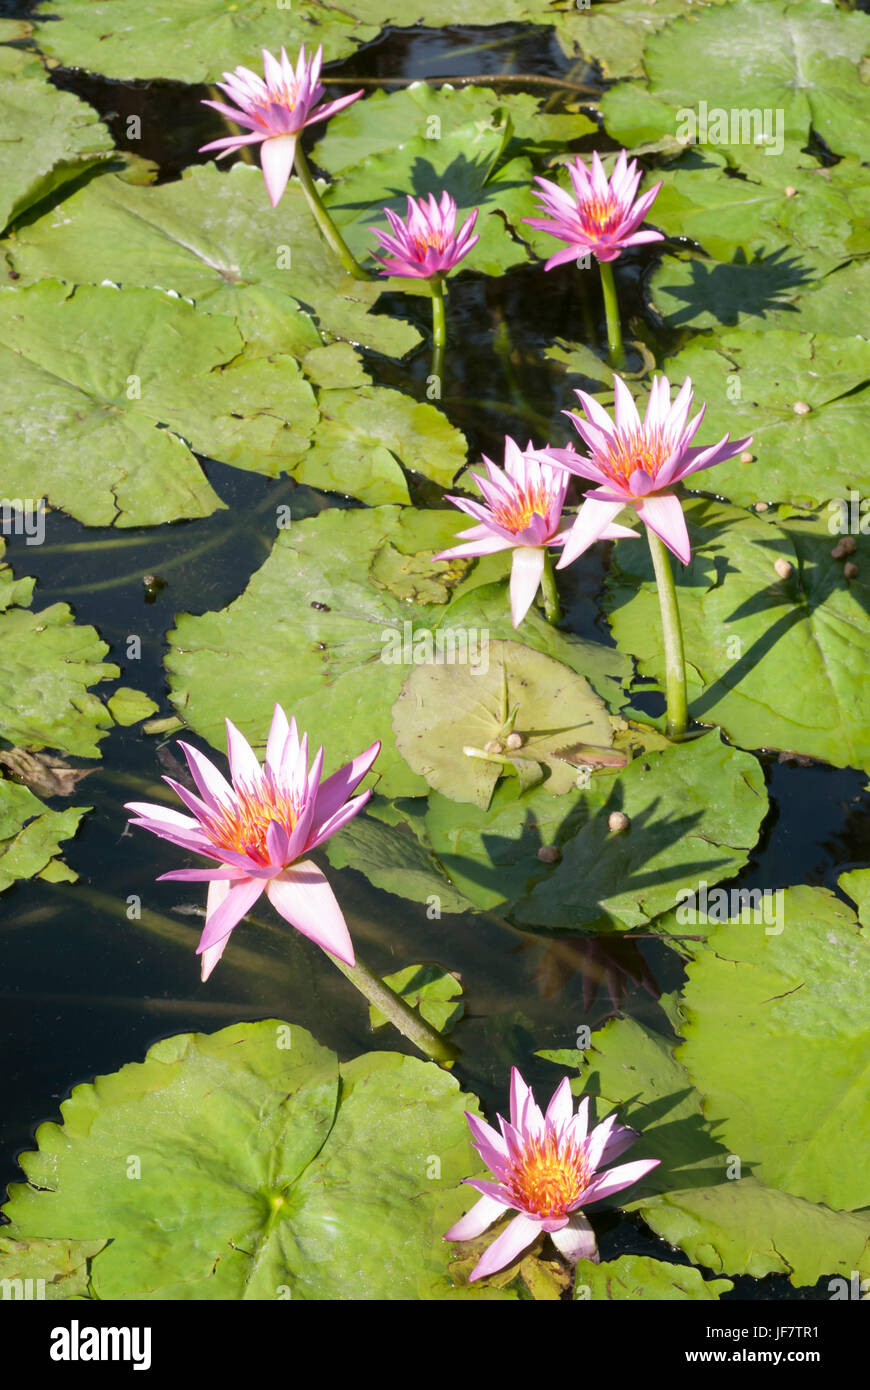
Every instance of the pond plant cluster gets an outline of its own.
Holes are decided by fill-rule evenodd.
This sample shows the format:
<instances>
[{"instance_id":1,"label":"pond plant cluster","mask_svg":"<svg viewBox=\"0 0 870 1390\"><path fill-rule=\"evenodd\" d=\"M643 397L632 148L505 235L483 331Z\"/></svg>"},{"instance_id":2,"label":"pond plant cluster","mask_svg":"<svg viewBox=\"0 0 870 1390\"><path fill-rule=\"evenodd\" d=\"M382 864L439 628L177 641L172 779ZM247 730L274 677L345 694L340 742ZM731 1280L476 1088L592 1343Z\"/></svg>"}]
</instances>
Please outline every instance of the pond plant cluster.
<instances>
[{"instance_id":1,"label":"pond plant cluster","mask_svg":"<svg viewBox=\"0 0 870 1390\"><path fill-rule=\"evenodd\" d=\"M2 1212L0 1278L40 1281L46 1298L536 1300L851 1297L870 1276L870 949L870 846L841 856L830 884L750 877L771 823L770 768L867 770L870 760L868 585L870 374L870 18L856 7L806 0L624 0L567 7L542 0L482 2L476 25L521 25L565 60L556 79L354 82L366 52L403 14L389 3L263 5L257 0L56 0L0 22L2 524L13 562L0 565L0 890L31 880L90 911L72 841L98 815L155 852L202 927L182 926L176 966L218 980L261 931L327 957L357 989L375 1040L350 1061L296 1022L273 1018L164 1037L144 1057L72 1090L59 1122L41 1124ZM279 501L262 509L262 559L219 610L176 613L150 686L64 603L43 607L25 564L59 515L79 523L86 538L183 529L226 508L217 481L231 474ZM585 1009L605 984L613 1007L591 1028L573 1006L544 1048L516 1013L476 1030L462 941L492 926L582 966ZM363 962L343 894L354 874L439 927L437 962L396 936L403 967L385 976ZM198 141L172 175L138 152L137 98L170 82ZM119 725L161 762L92 812L75 785ZM462 363L483 342L498 355L500 401L490 428ZM453 0L426 0L414 42L463 22ZM130 879L126 931L136 932L154 875ZM129 103L110 117L79 95L78 76ZM546 336L551 297L562 299L571 334ZM537 311L533 364L514 346ZM669 961L665 991L649 975L652 958Z\"/></svg>"}]
</instances>

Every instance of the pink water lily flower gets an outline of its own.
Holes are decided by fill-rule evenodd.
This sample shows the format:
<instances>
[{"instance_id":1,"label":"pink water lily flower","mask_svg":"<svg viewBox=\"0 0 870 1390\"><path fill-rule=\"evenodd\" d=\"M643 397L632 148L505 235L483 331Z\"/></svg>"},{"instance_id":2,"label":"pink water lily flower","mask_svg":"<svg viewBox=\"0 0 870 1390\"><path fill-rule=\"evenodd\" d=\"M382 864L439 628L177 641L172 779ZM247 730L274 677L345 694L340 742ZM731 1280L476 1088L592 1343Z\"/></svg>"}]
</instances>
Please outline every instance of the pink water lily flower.
<instances>
[{"instance_id":1,"label":"pink water lily flower","mask_svg":"<svg viewBox=\"0 0 870 1390\"><path fill-rule=\"evenodd\" d=\"M642 520L685 565L690 561L691 549L682 504L672 487L687 476L737 455L751 443L751 436L731 442L728 432L716 445L690 447L706 410L706 405L689 421L693 398L691 379L687 377L672 404L670 398L671 388L667 377L654 378L642 423L629 388L619 376L614 375L615 401L615 423L595 398L581 391L576 392L587 419L566 411L589 450L588 458L573 450L548 449L547 455L573 473L599 484L586 494L557 567L566 567L606 532L616 515L626 506L633 506Z\"/></svg>"},{"instance_id":2,"label":"pink water lily flower","mask_svg":"<svg viewBox=\"0 0 870 1390\"><path fill-rule=\"evenodd\" d=\"M266 50L262 49L265 80L243 65L223 74L225 81L215 84L223 90L235 106L212 100L203 101L225 117L252 133L245 135L223 137L201 147L200 152L219 149L218 159L235 152L244 146L262 142L261 163L271 204L276 207L284 192L293 166L298 138L305 126L323 121L345 108L363 95L363 89L320 106L326 92L319 80L322 62L322 45L310 59L303 44L294 70L283 46L279 60Z\"/></svg>"},{"instance_id":3,"label":"pink water lily flower","mask_svg":"<svg viewBox=\"0 0 870 1390\"><path fill-rule=\"evenodd\" d=\"M389 255L374 252L374 257L382 263L381 274L400 277L428 278L444 275L463 258L480 239L472 233L479 211L475 209L456 234L457 205L447 191L441 194L440 204L431 193L428 199L407 197L407 215L404 221L387 207L383 211L390 225L392 234L371 228Z\"/></svg>"},{"instance_id":4,"label":"pink water lily flower","mask_svg":"<svg viewBox=\"0 0 870 1390\"><path fill-rule=\"evenodd\" d=\"M309 772L307 735L299 736L296 724L276 703L267 743L265 762L262 766L244 736L227 720L228 753L232 784L196 749L181 742L199 797L170 777L163 777L194 815L190 817L156 804L130 803L125 807L137 816L130 823L218 862L219 868L198 867L167 872L161 880L209 881L205 927L197 950L202 956L202 979L207 980L221 956L233 929L264 892L279 913L302 933L346 963L354 965L354 952L344 917L325 876L306 855L338 831L363 808L372 793L368 791L348 801L349 795L370 769L381 747L378 742L322 782L323 748L317 752Z\"/></svg>"},{"instance_id":5,"label":"pink water lily flower","mask_svg":"<svg viewBox=\"0 0 870 1390\"><path fill-rule=\"evenodd\" d=\"M432 556L434 561L483 555L514 548L510 585L512 625L518 627L532 604L542 579L547 547L564 545L571 528L567 522L561 530L562 511L570 476L563 466L554 465L529 442L524 452L511 437L506 437L504 469L483 456L488 478L472 475L485 500L485 505L466 498L447 495L448 500L476 520L478 524L456 535L465 543ZM610 526L601 534L607 538L634 537L634 532L623 526ZM560 455L574 452L570 449L559 451Z\"/></svg>"},{"instance_id":6,"label":"pink water lily flower","mask_svg":"<svg viewBox=\"0 0 870 1390\"><path fill-rule=\"evenodd\" d=\"M573 189L573 195L555 183L542 177L535 178L541 189L535 193L547 218L523 219L531 226L569 243L567 247L553 255L545 264L546 270L589 253L604 262L616 260L627 246L665 240L660 232L638 230L661 187L661 182L637 200L636 195L642 174L634 160L628 165L626 153L621 150L609 181L597 152L593 153L591 172L579 156L566 162Z\"/></svg>"},{"instance_id":7,"label":"pink water lily flower","mask_svg":"<svg viewBox=\"0 0 870 1390\"><path fill-rule=\"evenodd\" d=\"M632 1185L660 1164L658 1159L637 1160L602 1172L602 1165L620 1156L640 1136L631 1128L617 1124L615 1112L589 1132L588 1123L589 1097L583 1097L575 1116L569 1079L563 1078L543 1115L517 1068L512 1069L510 1095L510 1125L498 1115L500 1132L466 1111L474 1146L496 1180L463 1180L483 1194L473 1208L445 1233L445 1240L472 1240L511 1210L518 1214L489 1247L469 1277L469 1283L492 1274L509 1265L545 1231L570 1263L585 1258L597 1260L597 1241L581 1208Z\"/></svg>"}]
</instances>

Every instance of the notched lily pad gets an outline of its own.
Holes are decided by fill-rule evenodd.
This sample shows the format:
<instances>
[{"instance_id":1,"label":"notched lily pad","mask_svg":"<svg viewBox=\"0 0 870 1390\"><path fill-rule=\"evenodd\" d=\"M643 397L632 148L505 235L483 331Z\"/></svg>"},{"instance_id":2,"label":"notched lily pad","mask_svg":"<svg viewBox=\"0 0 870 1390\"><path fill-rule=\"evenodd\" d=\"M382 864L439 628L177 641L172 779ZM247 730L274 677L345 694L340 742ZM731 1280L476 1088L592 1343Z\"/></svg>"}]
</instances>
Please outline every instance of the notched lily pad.
<instances>
[{"instance_id":1,"label":"notched lily pad","mask_svg":"<svg viewBox=\"0 0 870 1390\"><path fill-rule=\"evenodd\" d=\"M699 1270L689 1266L675 1264L644 1256L627 1255L614 1260L595 1264L588 1260L580 1260L576 1268L574 1299L626 1301L643 1300L665 1301L684 1300L704 1301L717 1300L734 1286L729 1280L704 1280Z\"/></svg>"},{"instance_id":2,"label":"notched lily pad","mask_svg":"<svg viewBox=\"0 0 870 1390\"><path fill-rule=\"evenodd\" d=\"M92 1288L99 1299L381 1299L440 1300L511 1295L454 1288L448 1276L449 1247L442 1235L469 1204L462 1178L480 1171L463 1111L478 1106L441 1067L399 1054L374 1052L343 1065L302 1028L272 1020L162 1040L150 1049L145 1060L76 1088L62 1106L63 1124L45 1123L37 1132L38 1151L21 1156L28 1183L13 1185L5 1211L15 1224L17 1239L65 1238L94 1240L109 1231L112 1241L91 1263Z\"/></svg>"},{"instance_id":3,"label":"notched lily pad","mask_svg":"<svg viewBox=\"0 0 870 1390\"><path fill-rule=\"evenodd\" d=\"M0 892L17 880L39 876L51 881L74 881L77 876L61 859L61 841L73 838L88 807L70 807L62 811L51 810L26 787L7 780L0 780Z\"/></svg>"},{"instance_id":4,"label":"notched lily pad","mask_svg":"<svg viewBox=\"0 0 870 1390\"><path fill-rule=\"evenodd\" d=\"M452 799L488 807L495 784L509 765L513 767L525 787L546 777L545 787L555 795L562 795L576 783L576 769L557 755L567 744L609 748L614 736L605 706L582 676L539 652L515 642L488 642L485 665L420 665L407 678L392 713L397 746L408 764L436 790ZM518 749L499 739L515 735L522 741ZM499 749L486 747L499 741Z\"/></svg>"}]
</instances>

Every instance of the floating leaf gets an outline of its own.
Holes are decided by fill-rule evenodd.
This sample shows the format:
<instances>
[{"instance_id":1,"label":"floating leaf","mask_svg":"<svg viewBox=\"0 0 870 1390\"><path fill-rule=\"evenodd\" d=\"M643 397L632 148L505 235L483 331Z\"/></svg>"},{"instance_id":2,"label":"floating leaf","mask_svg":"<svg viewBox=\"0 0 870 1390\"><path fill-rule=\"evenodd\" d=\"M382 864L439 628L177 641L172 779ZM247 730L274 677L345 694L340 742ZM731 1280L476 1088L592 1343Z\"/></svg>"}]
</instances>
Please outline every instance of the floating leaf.
<instances>
[{"instance_id":1,"label":"floating leaf","mask_svg":"<svg viewBox=\"0 0 870 1390\"><path fill-rule=\"evenodd\" d=\"M464 1013L461 984L454 976L435 965L412 965L384 977L384 981L440 1033L450 1033ZM370 1005L369 1013L371 1026L376 1029L386 1024L389 1019L375 1007Z\"/></svg>"},{"instance_id":2,"label":"floating leaf","mask_svg":"<svg viewBox=\"0 0 870 1390\"><path fill-rule=\"evenodd\" d=\"M64 201L62 217L50 212L23 228L7 250L23 285L50 275L79 284L106 280L125 286L158 287L184 296L209 313L232 314L244 338L262 354L278 352L302 356L323 341L309 318L314 312L322 330L392 356L402 356L420 341L418 332L401 319L368 313L385 286L380 281L358 281L345 274L318 233L297 180L291 180L278 208L271 208L260 169L239 162L227 171L213 164L190 168L180 180L155 187L136 186L109 174L95 179Z\"/></svg>"},{"instance_id":3,"label":"floating leaf","mask_svg":"<svg viewBox=\"0 0 870 1390\"><path fill-rule=\"evenodd\" d=\"M835 1208L852 1210L870 1205L870 1181L857 1135L867 1132L870 1118L870 947L848 907L825 890L803 886L784 890L775 926L731 920L711 931L706 949L690 964L681 1009L686 1018L684 1043L678 1055L703 1098L704 1112L715 1121L725 1143L757 1177L792 1194Z\"/></svg>"},{"instance_id":4,"label":"floating leaf","mask_svg":"<svg viewBox=\"0 0 870 1390\"><path fill-rule=\"evenodd\" d=\"M500 1295L453 1289L447 1274L449 1248L442 1235L468 1204L461 1178L480 1171L462 1109L478 1107L438 1066L394 1053L372 1053L345 1065L301 1028L273 1021L237 1025L212 1035L190 1034L167 1039L150 1048L145 1061L76 1088L62 1107L63 1125L43 1124L37 1132L38 1151L21 1156L28 1183L13 1185L6 1209L20 1240L65 1231L69 1239L95 1239L100 1231L111 1231L111 1243L92 1260L92 1288L99 1299L437 1299ZM137 1163L136 1181L130 1181L131 1154ZM427 1155L439 1156L437 1177Z\"/></svg>"},{"instance_id":5,"label":"floating leaf","mask_svg":"<svg viewBox=\"0 0 870 1390\"><path fill-rule=\"evenodd\" d=\"M128 726L143 721L158 710L159 706L141 691L125 687L119 687L106 703L115 722L123 726Z\"/></svg>"},{"instance_id":6,"label":"floating leaf","mask_svg":"<svg viewBox=\"0 0 870 1390\"><path fill-rule=\"evenodd\" d=\"M70 807L63 811L50 810L28 788L6 780L0 780L0 892L18 879L26 879L39 875L54 881L62 879L73 881L77 875L58 859L61 854L60 841L73 837L88 807Z\"/></svg>"},{"instance_id":7,"label":"floating leaf","mask_svg":"<svg viewBox=\"0 0 870 1390\"><path fill-rule=\"evenodd\" d=\"M870 765L870 695L867 579L845 579L843 563L830 555L836 536L828 528L838 517L785 519L780 525L730 507L695 499L684 506L692 543L692 560L676 578L688 665L687 673L690 714L703 723L718 723L732 741L744 747L765 747L795 751L842 766ZM617 645L636 656L641 673L664 679L660 621L651 566L642 546L619 547L606 601ZM793 564L795 574L785 580L773 569L777 558Z\"/></svg>"},{"instance_id":8,"label":"floating leaf","mask_svg":"<svg viewBox=\"0 0 870 1390\"><path fill-rule=\"evenodd\" d=\"M317 417L313 394L292 357L250 362L239 357L242 341L230 318L198 314L188 303L155 290L118 290L107 287L72 287L51 281L26 289L0 289L0 414L7 439L6 486L20 496L32 491L34 476L51 503L88 524L149 525L182 517L203 517L223 505L204 477L191 449L270 474L293 466L305 450Z\"/></svg>"},{"instance_id":9,"label":"floating leaf","mask_svg":"<svg viewBox=\"0 0 870 1390\"><path fill-rule=\"evenodd\" d=\"M864 927L870 926L870 869L865 868L844 873L840 875L837 881L840 888L856 903L858 917Z\"/></svg>"},{"instance_id":10,"label":"floating leaf","mask_svg":"<svg viewBox=\"0 0 870 1390\"><path fill-rule=\"evenodd\" d=\"M606 77L613 78L628 76L641 71L644 46L650 36L664 29L666 34L671 33L670 22L675 18L690 14L694 17L701 6L691 0L657 0L653 6L646 0L618 0L618 2L576 6L553 12L557 36L564 51L570 55L578 51L595 60ZM723 0L702 0L702 3L723 3Z\"/></svg>"},{"instance_id":11,"label":"floating leaf","mask_svg":"<svg viewBox=\"0 0 870 1390\"><path fill-rule=\"evenodd\" d=\"M598 1300L653 1300L658 1301L691 1300L703 1301L716 1300L734 1286L727 1280L705 1281L699 1271L692 1267L670 1263L644 1256L627 1255L614 1260L595 1264L588 1260L580 1260L576 1268L575 1298Z\"/></svg>"},{"instance_id":12,"label":"floating leaf","mask_svg":"<svg viewBox=\"0 0 870 1390\"><path fill-rule=\"evenodd\" d=\"M518 922L578 931L627 930L638 927L674 904L678 890L702 877L712 883L729 876L745 863L768 807L761 771L754 759L727 747L715 735L661 753L645 753L620 772L573 768L571 775L581 783L577 793L555 799L541 787L518 796L515 782L506 779L497 789L487 811L432 794L426 826L432 847L454 884L483 909L508 904ZM610 813L622 809L631 821L630 830L615 834L608 826ZM537 857L542 846L559 849L559 862L552 866Z\"/></svg>"},{"instance_id":13,"label":"floating leaf","mask_svg":"<svg viewBox=\"0 0 870 1390\"><path fill-rule=\"evenodd\" d=\"M14 1228L6 1227L0 1237L0 1279L4 1298L21 1299L69 1300L87 1297L90 1261L105 1247L104 1240L81 1241L34 1239L15 1239Z\"/></svg>"},{"instance_id":14,"label":"floating leaf","mask_svg":"<svg viewBox=\"0 0 870 1390\"><path fill-rule=\"evenodd\" d=\"M434 854L414 837L396 826L382 824L368 816L358 816L327 842L325 849L330 862L336 868L350 867L363 873L375 887L415 901L430 903L435 897L440 913L461 913L471 910L474 904L452 885Z\"/></svg>"},{"instance_id":15,"label":"floating leaf","mask_svg":"<svg viewBox=\"0 0 870 1390\"><path fill-rule=\"evenodd\" d=\"M468 745L482 753L495 740L515 707L519 709L511 731L524 741L516 753L502 745L501 752L519 769L528 762L547 770L546 788L554 795L563 795L575 784L577 769L556 755L567 744L586 744L609 748L614 737L607 711L586 680L567 667L518 642L489 641L484 665L420 665L407 677L392 712L397 747L410 766L436 790L458 802L472 801L486 809L496 783L506 770L503 763L464 753Z\"/></svg>"},{"instance_id":16,"label":"floating leaf","mask_svg":"<svg viewBox=\"0 0 870 1390\"><path fill-rule=\"evenodd\" d=\"M4 132L0 148L0 230L35 204L107 157L113 149L112 138L92 107L72 94L50 84L40 63L32 52L2 47L0 51L0 128Z\"/></svg>"}]
</instances>

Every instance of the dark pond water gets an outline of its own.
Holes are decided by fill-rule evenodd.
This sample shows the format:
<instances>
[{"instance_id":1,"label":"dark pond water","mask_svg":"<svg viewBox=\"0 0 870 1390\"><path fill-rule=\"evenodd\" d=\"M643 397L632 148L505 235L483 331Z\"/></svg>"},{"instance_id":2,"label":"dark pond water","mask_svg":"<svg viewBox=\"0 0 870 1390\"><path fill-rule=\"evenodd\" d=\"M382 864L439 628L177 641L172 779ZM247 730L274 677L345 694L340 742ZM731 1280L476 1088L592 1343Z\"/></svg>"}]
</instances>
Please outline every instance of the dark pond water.
<instances>
[{"instance_id":1,"label":"dark pond water","mask_svg":"<svg viewBox=\"0 0 870 1390\"><path fill-rule=\"evenodd\" d=\"M75 802L95 807L64 856L79 875L79 885L20 884L3 893L0 976L4 1062L0 1072L0 1186L18 1176L15 1158L73 1085L139 1057L160 1037L190 1030L211 1031L238 1020L277 1016L302 1024L346 1059L377 1045L403 1049L403 1040L388 1030L373 1039L360 998L320 952L265 911L261 923L240 926L220 969L202 986L194 950L202 924L200 886L153 882L176 861L164 843L126 827L124 800L154 800L161 773L171 769L173 742L118 728L102 743L103 759L79 786ZM465 1053L456 1074L491 1109L504 1109L509 1056L522 1055L527 1078L548 1092L557 1073L533 1052L573 1044L579 1024L599 1025L615 1009L666 1026L656 998L682 980L681 958L658 940L602 938L592 943L521 932L493 913L428 921L424 907L377 891L355 871L329 871L361 956L380 973L430 959L462 974L468 1013L456 1036ZM7 556L17 573L37 575L36 605L70 602L78 621L96 626L123 672L122 682L145 690L169 713L161 660L176 614L221 608L237 597L270 550L276 505L288 502L298 518L336 500L204 460L209 480L230 509L207 519L140 531L90 531L53 512L41 548L10 537ZM505 431L544 442L534 422L567 404L540 351L556 337L603 340L603 315L596 278L577 276L568 295L539 269L520 269L499 280L466 274L451 288L448 381L441 407L467 435L472 452L499 455ZM860 772L786 763L764 755L772 812L739 886L834 885L838 872L868 862L870 804ZM392 31L328 73L332 76L396 79L536 73L595 88L595 73L566 59L548 32L508 26L501 30ZM198 90L167 83L120 84L59 70L53 80L92 102L123 146L126 114L143 116L143 137L134 152L159 163L161 179L174 179L214 130ZM608 640L595 608L608 556L601 548L567 571L566 620L575 629ZM379 382L423 395L429 362L426 348L400 364L368 356L367 367ZM643 284L653 259L642 251L631 258L633 337L641 337L662 356L674 344L662 341L644 309ZM629 1219L612 1216L601 1243L603 1256L661 1251L661 1243ZM737 1279L732 1297L827 1297L826 1286L796 1292L784 1279ZM427 330L427 304L396 294L395 309ZM29 6L0 0L0 16L23 16ZM141 637L141 660L127 661L127 638ZM531 82L525 88L558 104L559 93ZM126 917L131 894L141 897L141 920ZM621 983L616 1001L604 986L606 969ZM155 595L142 585L146 573L166 581Z\"/></svg>"}]
</instances>

